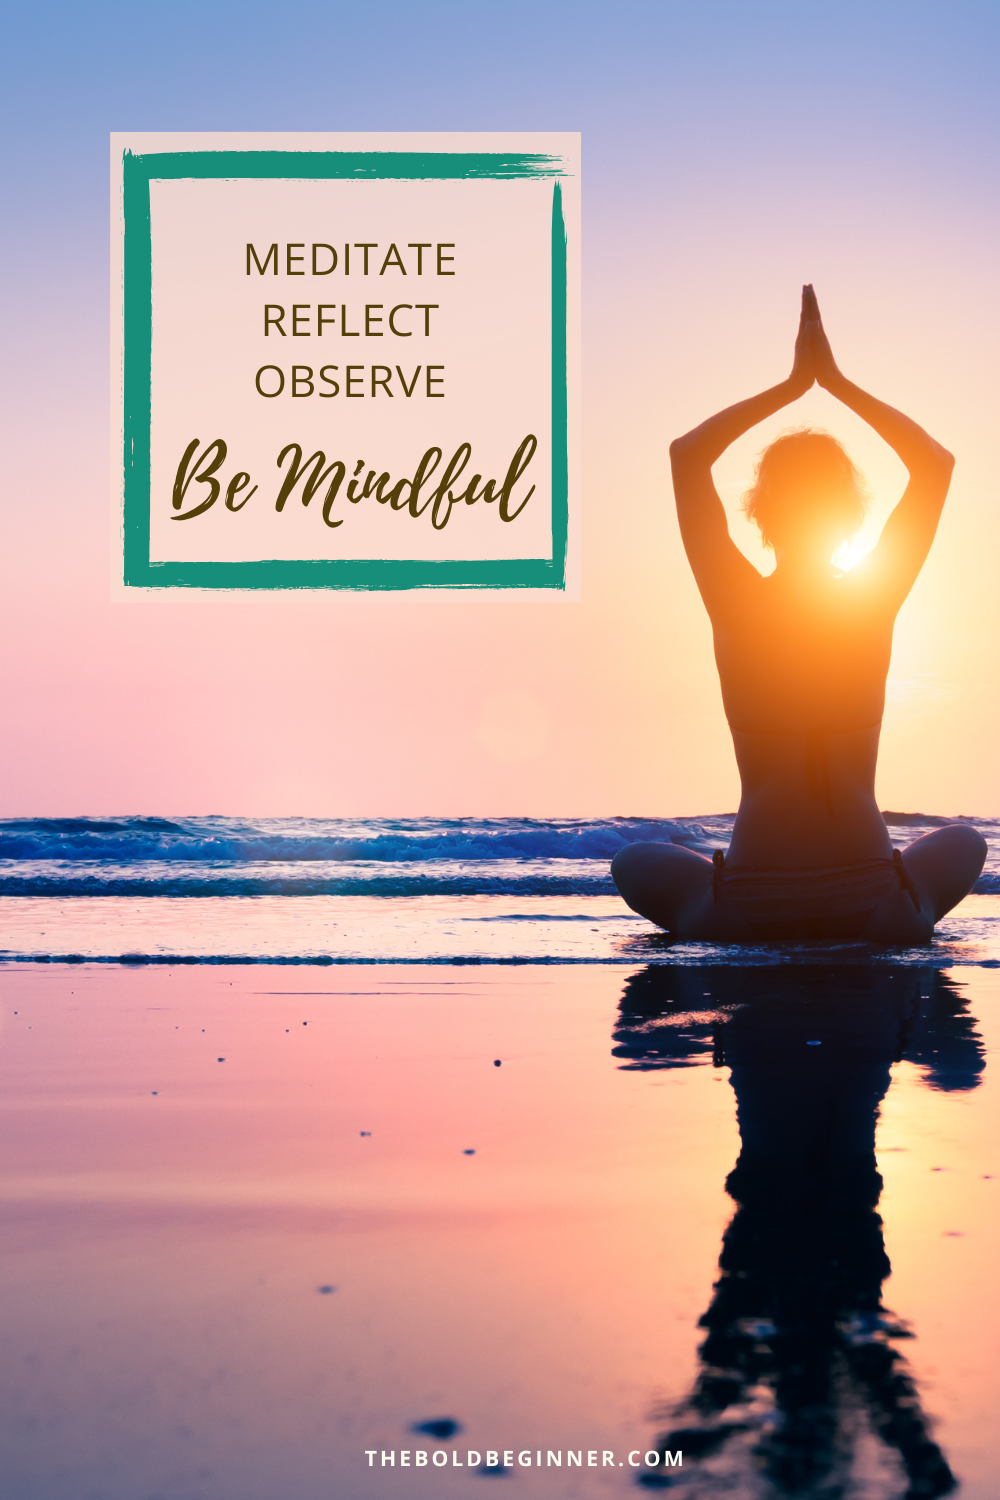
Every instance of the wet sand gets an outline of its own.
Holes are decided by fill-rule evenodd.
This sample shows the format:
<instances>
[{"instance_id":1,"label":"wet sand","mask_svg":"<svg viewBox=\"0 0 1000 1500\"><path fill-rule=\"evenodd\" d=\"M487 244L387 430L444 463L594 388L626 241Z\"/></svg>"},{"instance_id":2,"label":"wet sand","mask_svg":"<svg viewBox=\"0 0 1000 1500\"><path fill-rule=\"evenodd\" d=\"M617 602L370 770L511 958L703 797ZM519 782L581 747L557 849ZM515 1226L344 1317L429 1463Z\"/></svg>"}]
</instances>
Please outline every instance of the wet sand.
<instances>
[{"instance_id":1,"label":"wet sand","mask_svg":"<svg viewBox=\"0 0 1000 1500\"><path fill-rule=\"evenodd\" d=\"M707 962L773 963L817 958L818 944L724 945L679 942L626 908L619 895L530 895L520 894L349 896L0 896L0 961L146 961L151 963L253 961L287 964L418 963L580 963L701 965ZM844 962L870 961L951 967L957 965L1000 966L1000 904L996 894L970 895L936 927L933 945L905 950L878 949L869 944L843 941L824 945L823 952Z\"/></svg>"},{"instance_id":2,"label":"wet sand","mask_svg":"<svg viewBox=\"0 0 1000 1500\"><path fill-rule=\"evenodd\" d=\"M519 967L10 965L0 970L0 1171L5 1357L0 1368L0 1493L8 1500L265 1500L480 1494L496 1477L467 1466L468 1452L513 1451L516 1493L557 1497L631 1492L649 1470L629 1468L627 1455L687 1446L669 1487L683 1494L791 1494L774 1433L798 1428L818 1452L832 1423L847 1494L903 1496L908 1462L939 1485L953 1472L969 1500L995 1495L991 1364L1000 1332L993 1270L1000 1252L998 1092L983 1061L1000 1035L1000 978L993 969L839 969L761 978L719 963L656 971L617 964ZM829 1285L821 1311L794 1312L793 1282ZM401 1468L402 1452L446 1452L447 1468ZM447 1439L414 1432L414 1425L448 1417L460 1425ZM805 1363L816 1383L807 1412L793 1372ZM584 1453L582 1469L566 1468L568 1450Z\"/></svg>"}]
</instances>

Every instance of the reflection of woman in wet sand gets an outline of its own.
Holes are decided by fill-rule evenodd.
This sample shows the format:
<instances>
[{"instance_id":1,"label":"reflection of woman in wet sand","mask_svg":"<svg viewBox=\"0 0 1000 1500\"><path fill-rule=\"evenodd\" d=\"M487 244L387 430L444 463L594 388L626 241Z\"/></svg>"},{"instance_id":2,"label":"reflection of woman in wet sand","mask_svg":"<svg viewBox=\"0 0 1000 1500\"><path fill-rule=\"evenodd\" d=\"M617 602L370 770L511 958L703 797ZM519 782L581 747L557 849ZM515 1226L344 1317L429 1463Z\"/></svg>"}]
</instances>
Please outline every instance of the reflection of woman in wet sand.
<instances>
[{"instance_id":1,"label":"reflection of woman in wet sand","mask_svg":"<svg viewBox=\"0 0 1000 1500\"><path fill-rule=\"evenodd\" d=\"M928 942L935 922L968 893L982 868L987 846L977 831L966 825L947 826L917 840L895 856L874 796L875 770L894 620L928 553L949 486L953 457L912 421L844 378L833 358L811 286L805 288L792 372L785 382L717 414L671 445L674 486L683 543L712 624L723 697L741 775L742 795L728 854L709 860L677 845L629 844L613 860L612 875L628 906L682 938L729 941L807 937L853 937L893 943ZM806 430L780 438L763 454L746 507L777 559L772 575L761 576L732 542L710 469L727 447L747 430L804 394L816 381L870 424L893 448L909 471L910 481L873 551L845 575L831 565L831 556L859 527L864 511L860 477L835 438Z\"/></svg>"},{"instance_id":2,"label":"reflection of woman in wet sand","mask_svg":"<svg viewBox=\"0 0 1000 1500\"><path fill-rule=\"evenodd\" d=\"M682 1067L714 1046L716 1066L728 1066L737 1104L741 1150L725 1185L738 1207L725 1233L712 1303L699 1322L706 1335L699 1351L700 1372L686 1400L661 1414L668 1426L654 1444L660 1453L683 1451L683 1472L654 1469L641 1481L646 1487L700 1495L840 1496L876 1493L933 1499L953 1491L957 1482L933 1434L914 1375L897 1343L913 1336L882 1302L882 1283L891 1274L877 1208L882 1188L875 1150L876 1124L894 1060L905 1056L935 1091L975 1089L984 1065L982 1044L961 992L943 975L912 968L771 965L714 967L656 966L626 982L614 1054L639 1070ZM873 1470L883 1477L870 1491Z\"/></svg>"}]
</instances>

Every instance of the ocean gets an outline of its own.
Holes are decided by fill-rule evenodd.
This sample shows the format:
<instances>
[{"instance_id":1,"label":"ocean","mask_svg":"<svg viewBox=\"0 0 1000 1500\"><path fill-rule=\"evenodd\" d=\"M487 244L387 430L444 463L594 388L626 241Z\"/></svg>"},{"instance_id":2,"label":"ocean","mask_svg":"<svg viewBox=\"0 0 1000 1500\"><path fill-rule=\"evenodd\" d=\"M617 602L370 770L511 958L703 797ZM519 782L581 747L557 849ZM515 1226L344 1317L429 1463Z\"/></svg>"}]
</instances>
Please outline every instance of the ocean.
<instances>
[{"instance_id":1,"label":"ocean","mask_svg":"<svg viewBox=\"0 0 1000 1500\"><path fill-rule=\"evenodd\" d=\"M610 860L625 843L641 840L669 841L708 854L730 842L732 814L690 819L269 819L128 817L7 820L0 822L0 955L4 960L192 962L704 962L707 946L677 944L624 907L609 876ZM921 961L992 963L995 901L1000 892L1000 844L996 819L965 819L983 831L991 850L973 895L940 926L934 949L915 950ZM885 813L895 845L900 845L951 820L928 814ZM796 947L782 944L779 952L746 949L744 961L771 961Z\"/></svg>"}]
</instances>

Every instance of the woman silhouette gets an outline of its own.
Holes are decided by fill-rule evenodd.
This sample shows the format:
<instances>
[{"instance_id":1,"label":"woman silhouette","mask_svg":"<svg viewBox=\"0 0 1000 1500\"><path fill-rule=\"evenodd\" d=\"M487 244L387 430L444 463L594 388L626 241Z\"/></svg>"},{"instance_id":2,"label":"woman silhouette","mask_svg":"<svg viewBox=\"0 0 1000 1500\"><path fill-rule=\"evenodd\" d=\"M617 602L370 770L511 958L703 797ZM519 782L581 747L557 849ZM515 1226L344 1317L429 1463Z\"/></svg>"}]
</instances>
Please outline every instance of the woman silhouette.
<instances>
[{"instance_id":1,"label":"woman silhouette","mask_svg":"<svg viewBox=\"0 0 1000 1500\"><path fill-rule=\"evenodd\" d=\"M844 378L834 360L811 285L804 288L792 373L785 381L710 418L670 446L677 511L685 550L713 626L716 659L743 789L729 851L710 860L676 845L648 843L629 844L614 857L611 875L629 907L681 938L726 941L845 937L906 944L930 941L935 923L970 891L985 861L986 841L968 824L943 827L894 852L874 795L874 778L894 620L928 553L949 486L954 459L914 422ZM747 430L804 394L816 382L864 419L894 450L908 469L910 480L873 551L845 574L832 567L831 556L859 527L865 509L860 477L837 440L807 429L781 437L764 452L745 506L777 560L773 574L763 577L732 542L710 469L727 447Z\"/></svg>"}]
</instances>

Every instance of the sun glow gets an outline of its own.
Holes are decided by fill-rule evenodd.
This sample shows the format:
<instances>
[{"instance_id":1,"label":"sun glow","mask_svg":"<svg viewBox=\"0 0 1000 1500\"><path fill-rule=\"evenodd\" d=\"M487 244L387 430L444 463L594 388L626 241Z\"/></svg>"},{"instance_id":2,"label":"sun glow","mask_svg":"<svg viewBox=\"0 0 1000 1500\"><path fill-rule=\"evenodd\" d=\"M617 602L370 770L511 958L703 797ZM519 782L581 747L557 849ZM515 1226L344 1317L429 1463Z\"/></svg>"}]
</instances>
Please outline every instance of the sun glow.
<instances>
[{"instance_id":1,"label":"sun glow","mask_svg":"<svg viewBox=\"0 0 1000 1500\"><path fill-rule=\"evenodd\" d=\"M831 559L832 565L843 572L848 572L865 556L873 549L873 545L869 540L856 537L843 543L834 553Z\"/></svg>"}]
</instances>

